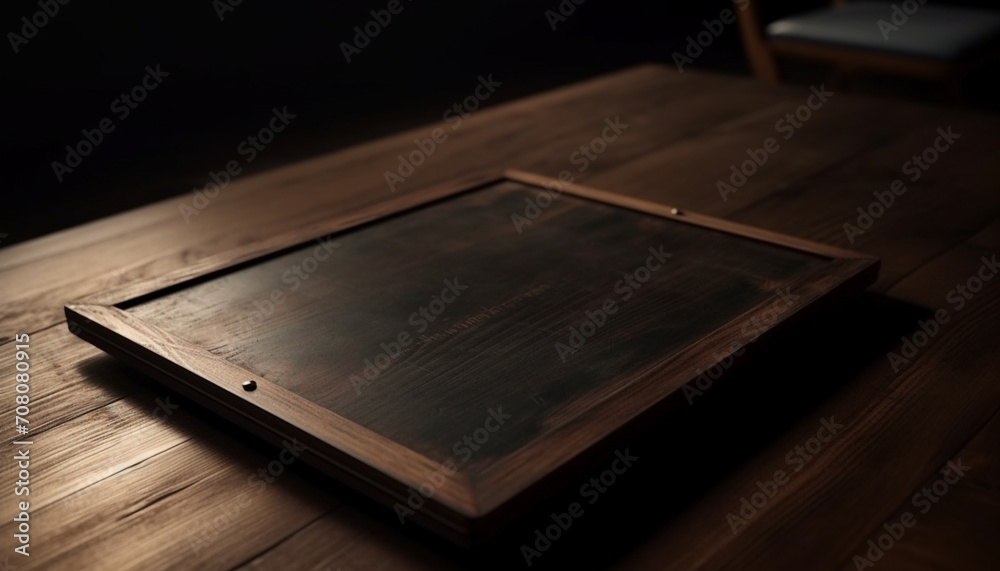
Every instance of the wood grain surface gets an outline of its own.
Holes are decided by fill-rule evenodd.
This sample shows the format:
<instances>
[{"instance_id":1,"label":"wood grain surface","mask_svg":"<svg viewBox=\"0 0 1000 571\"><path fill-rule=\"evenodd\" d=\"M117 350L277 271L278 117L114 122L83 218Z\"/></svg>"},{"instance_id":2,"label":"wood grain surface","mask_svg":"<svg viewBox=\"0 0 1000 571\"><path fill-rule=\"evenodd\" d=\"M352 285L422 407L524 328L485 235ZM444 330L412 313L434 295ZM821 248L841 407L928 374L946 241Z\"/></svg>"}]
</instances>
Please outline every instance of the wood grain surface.
<instances>
[{"instance_id":1,"label":"wood grain surface","mask_svg":"<svg viewBox=\"0 0 1000 571\"><path fill-rule=\"evenodd\" d=\"M629 429L681 407L703 371L727 367L728 360L758 351L822 309L856 294L876 280L878 259L701 215L525 173L509 172L502 178L466 187L443 199L435 188L410 195L427 197L427 203L403 212L387 208L383 217L353 228L336 219L317 238L308 227L279 250L263 244L258 258L246 260L242 251L182 283L170 275L142 290L107 293L107 305L73 303L65 307L70 331L275 444L302 443L294 455L382 501L401 518L428 526L460 544L481 543L544 496L593 460L594 451L628 440ZM517 212L540 202L547 209L545 222L517 218Z\"/></svg>"},{"instance_id":2,"label":"wood grain surface","mask_svg":"<svg viewBox=\"0 0 1000 571\"><path fill-rule=\"evenodd\" d=\"M13 430L14 335L31 333L32 557L13 555L13 485L0 490L2 553L16 568L395 569L523 568L525 547L574 501L583 503L583 514L532 562L531 568L712 569L851 569L888 524L909 510L917 521L875 564L876 568L996 569L1000 487L996 451L998 447L1000 280L988 281L959 308L954 294L1000 250L999 119L971 112L835 93L786 140L775 123L807 102L810 88L642 66L476 113L393 193L383 177L436 124L236 181L187 224L177 208L189 195L0 250L0 372L0 426ZM612 467L614 454L483 551L462 552L379 513L369 502L294 462L272 477L267 471L280 452L213 416L71 335L62 320L64 304L130 283L155 279L224 252L337 216L347 216L417 189L498 166L515 167L555 176L566 168L580 183L878 256L884 265L871 294L807 326L785 350L734 364L732 375L697 398L686 412L628 446L636 461L590 504L580 489ZM907 190L851 244L843 229L896 179L906 179ZM773 136L781 146L737 191L722 199L716 184ZM959 458L971 468L926 514L914 507L913 497ZM948 128L962 136L913 182L903 167ZM582 170L570 158L616 117L629 126ZM735 531L729 518L780 469L788 480ZM948 321L903 364L889 362L939 309L947 310ZM824 421L840 428L825 443L817 439ZM0 463L3 482L15 481L14 462ZM754 390L743 378L767 380L768 391ZM795 450L809 445L808 461Z\"/></svg>"}]
</instances>

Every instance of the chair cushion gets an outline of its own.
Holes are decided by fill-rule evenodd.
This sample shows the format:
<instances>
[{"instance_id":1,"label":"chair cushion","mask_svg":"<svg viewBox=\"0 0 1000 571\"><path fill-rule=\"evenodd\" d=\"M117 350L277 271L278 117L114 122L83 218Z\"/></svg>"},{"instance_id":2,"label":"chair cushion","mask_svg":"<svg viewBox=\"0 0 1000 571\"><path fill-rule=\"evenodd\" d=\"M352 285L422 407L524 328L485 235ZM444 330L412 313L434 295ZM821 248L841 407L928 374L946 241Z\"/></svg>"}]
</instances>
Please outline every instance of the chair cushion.
<instances>
[{"instance_id":1,"label":"chair cushion","mask_svg":"<svg viewBox=\"0 0 1000 571\"><path fill-rule=\"evenodd\" d=\"M1000 12L962 7L920 4L920 0L897 0L893 3L875 2L857 2L823 8L777 21L767 27L767 35L774 39L786 39L941 60L956 60L997 37L1000 32ZM903 8L913 12L908 15Z\"/></svg>"}]
</instances>

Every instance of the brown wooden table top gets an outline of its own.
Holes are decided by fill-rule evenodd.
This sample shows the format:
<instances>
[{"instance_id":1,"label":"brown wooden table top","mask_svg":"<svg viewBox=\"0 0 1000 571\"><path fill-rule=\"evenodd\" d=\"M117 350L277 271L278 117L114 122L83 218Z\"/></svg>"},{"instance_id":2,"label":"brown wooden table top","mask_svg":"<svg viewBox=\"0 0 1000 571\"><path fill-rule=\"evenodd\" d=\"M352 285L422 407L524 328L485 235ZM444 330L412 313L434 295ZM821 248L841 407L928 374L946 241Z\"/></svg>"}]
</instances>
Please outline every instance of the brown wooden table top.
<instances>
[{"instance_id":1,"label":"brown wooden table top","mask_svg":"<svg viewBox=\"0 0 1000 571\"><path fill-rule=\"evenodd\" d=\"M1000 569L1000 352L1000 279L991 281L1000 244L1000 127L1000 118L964 111L840 93L818 96L809 87L765 84L736 78L642 66L474 113L396 189L398 193L491 168L513 167L552 176L567 168L584 184L875 255L883 259L880 279L867 295L804 327L800 335L739 369L728 382L693 398L693 406L629 447L638 460L531 563L533 567L844 569ZM235 181L186 224L178 207L190 194L0 250L0 427L15 440L15 335L30 333L30 496L16 496L16 445L0 464L3 561L18 569L373 569L518 568L525 565L521 550L568 500L558 498L482 552L464 553L395 520L393 515L299 465L269 476L276 449L220 421L70 334L63 319L63 304L125 283L160 275L221 252L390 198L384 173L441 123ZM723 200L717 187L771 137L777 150ZM628 127L584 168L579 153L617 116ZM30 558L14 553L17 502L30 501ZM851 244L844 223L859 225L859 206L874 216ZM875 193L891 206L870 208Z\"/></svg>"}]
</instances>

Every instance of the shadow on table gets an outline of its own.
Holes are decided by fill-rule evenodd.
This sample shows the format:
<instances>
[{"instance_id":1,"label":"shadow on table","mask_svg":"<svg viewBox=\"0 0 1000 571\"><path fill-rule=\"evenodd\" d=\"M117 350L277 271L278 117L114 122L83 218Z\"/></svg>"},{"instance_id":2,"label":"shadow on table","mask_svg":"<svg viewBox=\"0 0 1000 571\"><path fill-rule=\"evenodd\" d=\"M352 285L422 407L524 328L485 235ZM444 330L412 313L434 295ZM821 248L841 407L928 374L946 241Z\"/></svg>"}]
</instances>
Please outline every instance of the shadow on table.
<instances>
[{"instance_id":1,"label":"shadow on table","mask_svg":"<svg viewBox=\"0 0 1000 571\"><path fill-rule=\"evenodd\" d=\"M586 476L518 522L480 552L465 554L466 562L478 566L494 565L498 568L527 568L520 546L535 547L536 531L553 523L551 513L562 514L571 502L580 502L584 512L541 556L532 558L531 569L594 568L608 566L646 540L772 442L800 422L820 421L819 407L849 383L863 382L863 371L885 359L887 352L899 346L900 337L911 332L916 321L931 314L922 308L868 293L803 325L794 333L755 354L748 353L743 367L718 381L687 406L627 445L632 456L640 458L603 492L595 494L591 485L583 494L580 489L614 462L614 453L600 460ZM726 513L718 513L719 526L726 526ZM753 479L746 486L748 493L756 490Z\"/></svg>"}]
</instances>

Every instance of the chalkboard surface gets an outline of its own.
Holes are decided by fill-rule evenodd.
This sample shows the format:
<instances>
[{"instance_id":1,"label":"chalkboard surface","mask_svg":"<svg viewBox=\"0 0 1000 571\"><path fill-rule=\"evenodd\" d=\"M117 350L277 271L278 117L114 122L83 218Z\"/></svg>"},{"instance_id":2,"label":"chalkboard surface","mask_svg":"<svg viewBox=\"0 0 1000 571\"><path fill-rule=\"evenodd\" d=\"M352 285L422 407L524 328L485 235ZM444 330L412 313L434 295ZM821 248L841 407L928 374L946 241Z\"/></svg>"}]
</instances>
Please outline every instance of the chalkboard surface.
<instances>
[{"instance_id":1,"label":"chalkboard surface","mask_svg":"<svg viewBox=\"0 0 1000 571\"><path fill-rule=\"evenodd\" d=\"M487 519L491 528L517 512L515 500L540 496L543 486L617 440L644 414L661 415L685 402L684 387L735 353L734 361L785 322L825 299L863 287L874 279L877 260L671 209L517 173L460 192L449 192L317 238L245 259L119 301L99 314L74 306L84 337L131 360L155 364L150 352L175 365L168 376L211 406L276 440L279 435L308 440L316 464L392 505L403 520L410 517L463 542ZM285 403L284 413L269 404L270 397ZM353 448L339 441L357 433ZM258 387L251 391L242 386L250 378Z\"/></svg>"}]
</instances>

